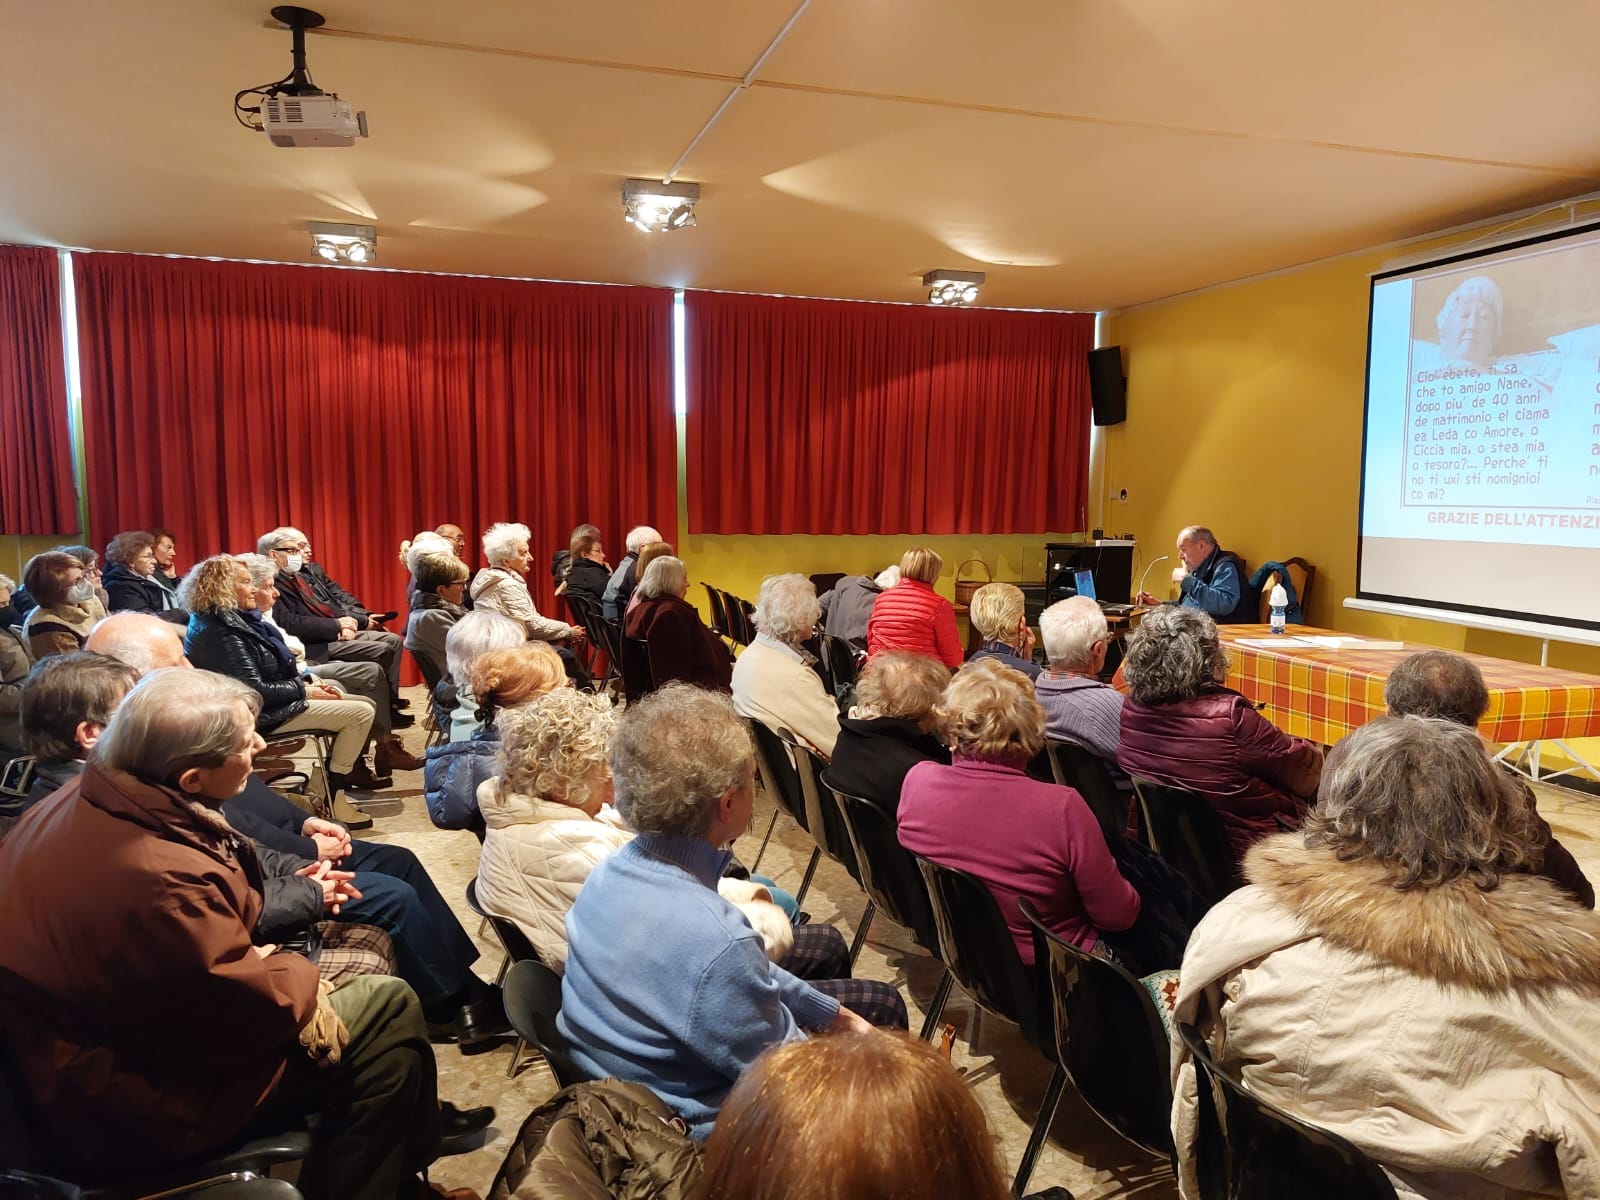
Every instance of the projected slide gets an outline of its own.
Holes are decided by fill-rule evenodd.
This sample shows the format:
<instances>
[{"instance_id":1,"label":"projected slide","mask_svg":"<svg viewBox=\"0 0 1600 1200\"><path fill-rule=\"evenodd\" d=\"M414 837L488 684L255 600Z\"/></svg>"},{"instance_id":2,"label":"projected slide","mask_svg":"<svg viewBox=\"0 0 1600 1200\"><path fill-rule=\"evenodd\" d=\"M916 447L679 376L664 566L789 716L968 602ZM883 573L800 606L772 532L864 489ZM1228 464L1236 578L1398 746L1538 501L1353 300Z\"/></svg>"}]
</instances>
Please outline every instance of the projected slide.
<instances>
[{"instance_id":1,"label":"projected slide","mask_svg":"<svg viewBox=\"0 0 1600 1200\"><path fill-rule=\"evenodd\" d=\"M1372 287L1359 590L1366 595L1600 627L1600 247L1600 231L1591 228L1466 259L1377 276Z\"/></svg>"}]
</instances>

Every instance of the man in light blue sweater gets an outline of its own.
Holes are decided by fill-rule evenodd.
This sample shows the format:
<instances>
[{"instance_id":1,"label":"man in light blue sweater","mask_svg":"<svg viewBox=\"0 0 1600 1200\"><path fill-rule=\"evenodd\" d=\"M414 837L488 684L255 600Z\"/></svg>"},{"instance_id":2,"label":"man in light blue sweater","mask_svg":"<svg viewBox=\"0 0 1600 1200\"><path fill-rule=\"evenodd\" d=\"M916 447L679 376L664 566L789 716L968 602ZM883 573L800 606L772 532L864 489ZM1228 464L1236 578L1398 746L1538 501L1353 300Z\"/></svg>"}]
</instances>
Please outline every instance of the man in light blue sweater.
<instances>
[{"instance_id":1,"label":"man in light blue sweater","mask_svg":"<svg viewBox=\"0 0 1600 1200\"><path fill-rule=\"evenodd\" d=\"M729 855L721 848L749 824L754 790L754 758L750 735L725 696L674 683L629 706L610 750L617 806L640 836L592 870L566 920L569 948L558 1023L575 1062L586 1072L645 1084L678 1112L698 1140L707 1137L729 1088L766 1048L813 1031L870 1029L870 1025L823 988L894 990L888 985L859 980L804 982L768 961L761 938L715 888Z\"/></svg>"}]
</instances>

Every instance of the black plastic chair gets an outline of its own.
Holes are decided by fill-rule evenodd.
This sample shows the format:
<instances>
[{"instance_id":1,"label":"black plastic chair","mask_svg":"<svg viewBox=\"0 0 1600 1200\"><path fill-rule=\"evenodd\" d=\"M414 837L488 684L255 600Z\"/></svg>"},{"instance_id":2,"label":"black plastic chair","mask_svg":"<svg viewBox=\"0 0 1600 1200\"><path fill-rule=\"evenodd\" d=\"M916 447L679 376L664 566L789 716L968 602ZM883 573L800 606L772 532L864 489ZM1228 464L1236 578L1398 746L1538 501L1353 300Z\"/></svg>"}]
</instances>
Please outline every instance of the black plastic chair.
<instances>
[{"instance_id":1,"label":"black plastic chair","mask_svg":"<svg viewBox=\"0 0 1600 1200\"><path fill-rule=\"evenodd\" d=\"M1025 1038L1053 1061L1056 1057L1053 1042L1053 1024L1040 1021L1045 1012L1038 977L1023 964L997 901L984 883L965 872L913 854L927 886L938 935L940 956L957 981L978 1006L1019 1026ZM1036 1121L1013 1184L1013 1195L1022 1197L1049 1126ZM1044 1098L1043 1110L1053 1111L1064 1083L1064 1073L1058 1065Z\"/></svg>"},{"instance_id":2,"label":"black plastic chair","mask_svg":"<svg viewBox=\"0 0 1600 1200\"><path fill-rule=\"evenodd\" d=\"M711 619L711 631L720 638L730 637L728 616L722 593L708 583L702 582L701 586L706 592Z\"/></svg>"},{"instance_id":3,"label":"black plastic chair","mask_svg":"<svg viewBox=\"0 0 1600 1200\"><path fill-rule=\"evenodd\" d=\"M854 648L843 639L830 635L824 635L822 639L823 657L828 665L828 673L832 681L836 696L842 695L843 691L853 687L858 677L857 657Z\"/></svg>"},{"instance_id":4,"label":"black plastic chair","mask_svg":"<svg viewBox=\"0 0 1600 1200\"><path fill-rule=\"evenodd\" d=\"M438 661L428 654L410 647L410 653L422 676L426 688L429 707L434 727L427 739L426 746L432 746L448 740L449 726L452 710L443 706L438 700L438 689L447 672L445 664Z\"/></svg>"},{"instance_id":5,"label":"black plastic chair","mask_svg":"<svg viewBox=\"0 0 1600 1200\"><path fill-rule=\"evenodd\" d=\"M623 693L630 703L636 701L655 690L656 684L651 664L648 639L640 637L627 637L621 642Z\"/></svg>"},{"instance_id":6,"label":"black plastic chair","mask_svg":"<svg viewBox=\"0 0 1600 1200\"><path fill-rule=\"evenodd\" d=\"M894 821L867 799L833 790L856 856L861 886L876 907L912 934L917 943L937 959L939 951L938 933L926 885L913 855L899 844ZM920 1036L926 1041L933 1036L955 978L945 966L927 1013Z\"/></svg>"},{"instance_id":7,"label":"black plastic chair","mask_svg":"<svg viewBox=\"0 0 1600 1200\"><path fill-rule=\"evenodd\" d=\"M1198 1094L1197 1167L1201 1200L1277 1200L1288 1195L1300 1200L1396 1200L1396 1189L1381 1168L1361 1150L1339 1136L1306 1123L1252 1093L1216 1064L1203 1040L1192 1026L1179 1024L1177 1032L1194 1061Z\"/></svg>"},{"instance_id":8,"label":"black plastic chair","mask_svg":"<svg viewBox=\"0 0 1600 1200\"><path fill-rule=\"evenodd\" d=\"M488 919L492 928L504 949L505 955L499 975L501 985L514 963L528 960L543 962L531 942L516 923L505 918L490 915ZM513 1077L519 1065L525 1046L525 1040L519 1035L508 1064L506 1074L508 1078Z\"/></svg>"},{"instance_id":9,"label":"black plastic chair","mask_svg":"<svg viewBox=\"0 0 1600 1200\"><path fill-rule=\"evenodd\" d=\"M1204 798L1196 793L1134 777L1133 784L1138 795L1151 847L1189 882L1195 893L1209 908L1243 884L1223 823Z\"/></svg>"},{"instance_id":10,"label":"black plastic chair","mask_svg":"<svg viewBox=\"0 0 1600 1200\"><path fill-rule=\"evenodd\" d=\"M1047 739L1046 747L1055 781L1077 791L1095 816L1108 838L1124 836L1126 830L1131 797L1129 793L1118 788L1110 766L1106 761L1087 747L1068 739Z\"/></svg>"},{"instance_id":11,"label":"black plastic chair","mask_svg":"<svg viewBox=\"0 0 1600 1200\"><path fill-rule=\"evenodd\" d=\"M859 886L861 880L861 872L838 799L826 782L825 774L827 762L810 747L792 743L793 758L800 778L808 821L808 828L822 853L840 864ZM850 948L850 962L854 964L866 939L876 912L875 902L869 898Z\"/></svg>"},{"instance_id":12,"label":"black plastic chair","mask_svg":"<svg viewBox=\"0 0 1600 1200\"><path fill-rule=\"evenodd\" d=\"M1150 1153L1172 1161L1170 1064L1171 1045L1153 998L1142 982L1118 964L1075 946L1044 926L1031 902L1022 898L1018 908L1033 927L1036 959L1048 980L1058 1066L1088 1106L1122 1137ZM1056 1111L1053 1103L1040 1113L1041 1127L1047 1134Z\"/></svg>"},{"instance_id":13,"label":"black plastic chair","mask_svg":"<svg viewBox=\"0 0 1600 1200\"><path fill-rule=\"evenodd\" d=\"M561 1034L556 1022L561 1006L562 978L536 959L524 959L513 964L504 981L503 993L506 1015L522 1042L538 1050L550 1067L560 1087L567 1087L590 1078L571 1058L566 1040Z\"/></svg>"},{"instance_id":14,"label":"black plastic chair","mask_svg":"<svg viewBox=\"0 0 1600 1200\"><path fill-rule=\"evenodd\" d=\"M776 822L778 811L786 813L803 829L809 833L805 801L799 777L782 739L761 721L751 719L749 723L755 741L758 772L764 789L775 805L774 817L751 868L752 872L758 868ZM797 905L808 888L821 854L820 847L811 856L800 889L796 894Z\"/></svg>"}]
</instances>

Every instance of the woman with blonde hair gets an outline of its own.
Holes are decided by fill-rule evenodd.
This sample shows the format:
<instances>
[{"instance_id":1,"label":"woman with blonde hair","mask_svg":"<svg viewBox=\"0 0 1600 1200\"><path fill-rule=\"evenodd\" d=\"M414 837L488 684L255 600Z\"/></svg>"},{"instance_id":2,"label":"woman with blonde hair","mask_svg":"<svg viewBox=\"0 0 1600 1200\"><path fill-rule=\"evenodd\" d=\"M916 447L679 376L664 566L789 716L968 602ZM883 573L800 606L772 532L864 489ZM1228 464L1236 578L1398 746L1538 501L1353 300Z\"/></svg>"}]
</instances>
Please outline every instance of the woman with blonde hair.
<instances>
[{"instance_id":1,"label":"woman with blonde hair","mask_svg":"<svg viewBox=\"0 0 1600 1200\"><path fill-rule=\"evenodd\" d=\"M927 656L903 652L888 652L868 662L856 682L855 702L848 717L840 719L840 730L828 771L832 787L875 804L892 818L898 810L903 782L908 771L920 762L950 763L950 754L937 737L935 708L951 676L941 662Z\"/></svg>"},{"instance_id":2,"label":"woman with blonde hair","mask_svg":"<svg viewBox=\"0 0 1600 1200\"><path fill-rule=\"evenodd\" d=\"M1002 1172L995 1137L971 1089L952 1066L928 1044L907 1035L876 1030L787 1043L768 1051L744 1074L726 1099L707 1144L703 1173L693 1200L878 1200L941 1197L957 1200L1008 1200L1011 1194Z\"/></svg>"},{"instance_id":3,"label":"woman with blonde hair","mask_svg":"<svg viewBox=\"0 0 1600 1200\"><path fill-rule=\"evenodd\" d=\"M951 669L959 668L964 657L956 626L953 604L932 589L943 567L942 558L929 547L918 547L907 551L900 562L901 580L875 600L868 623L867 644L869 658L884 652L897 650L933 656Z\"/></svg>"},{"instance_id":4,"label":"woman with blonde hair","mask_svg":"<svg viewBox=\"0 0 1600 1200\"><path fill-rule=\"evenodd\" d=\"M1026 617L1024 593L1014 584L999 582L984 585L975 592L970 603L969 620L983 640L979 650L973 653L971 659L992 658L1024 673L1033 681L1040 675L1041 667L1032 660L1034 636Z\"/></svg>"},{"instance_id":5,"label":"woman with blonde hair","mask_svg":"<svg viewBox=\"0 0 1600 1200\"><path fill-rule=\"evenodd\" d=\"M178 593L179 604L191 614L183 649L192 666L234 678L250 687L262 700L257 728L262 732L289 733L304 730L330 730L335 734L328 761L329 787L336 793L349 788L369 789L376 780L361 758L373 724L374 708L368 701L345 697L334 688L302 677L293 654L281 636L260 615L255 584L249 566L227 554L204 559L185 576Z\"/></svg>"},{"instance_id":6,"label":"woman with blonde hair","mask_svg":"<svg viewBox=\"0 0 1600 1200\"><path fill-rule=\"evenodd\" d=\"M1018 900L1028 898L1050 929L1087 951L1097 949L1103 932L1117 933L1132 928L1141 910L1140 895L1120 873L1095 816L1074 789L1029 778L1026 765L1044 747L1045 716L1027 676L990 658L968 663L952 678L936 709L939 727L954 760L949 766L928 762L912 767L905 777L899 811L898 838L905 848L941 864L968 872L989 887L1004 915L1023 963L1032 967L1035 958L1031 926L1019 911Z\"/></svg>"}]
</instances>

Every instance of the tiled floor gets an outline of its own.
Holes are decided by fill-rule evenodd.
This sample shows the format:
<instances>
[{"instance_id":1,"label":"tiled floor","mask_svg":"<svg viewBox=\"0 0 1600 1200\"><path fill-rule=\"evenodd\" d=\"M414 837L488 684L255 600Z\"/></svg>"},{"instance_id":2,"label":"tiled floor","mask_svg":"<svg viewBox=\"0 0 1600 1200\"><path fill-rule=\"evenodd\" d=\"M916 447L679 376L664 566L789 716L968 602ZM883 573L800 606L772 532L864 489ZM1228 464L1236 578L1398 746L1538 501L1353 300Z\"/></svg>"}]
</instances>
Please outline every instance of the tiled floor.
<instances>
[{"instance_id":1,"label":"tiled floor","mask_svg":"<svg viewBox=\"0 0 1600 1200\"><path fill-rule=\"evenodd\" d=\"M1015 1028L990 1015L975 1023L972 1006L956 987L945 1014L958 1031L952 1060L968 1079L988 1115L1009 1172L1019 1160L1051 1071L1043 1058L1022 1040ZM1177 1196L1169 1169L1111 1133L1067 1088L1029 1190L1063 1185L1081 1200L1121 1197L1164 1198ZM511 1139L533 1107L556 1091L554 1080L536 1058L513 1079L506 1078L511 1043L467 1057L452 1046L437 1047L441 1096L463 1104L493 1103L499 1113L489 1141L479 1151L439 1161L431 1175L436 1182L486 1193ZM464 888L475 873L478 845L470 834L441 831L430 825L420 793L420 773L399 774L395 788L366 805L376 824L366 836L410 847L420 856L470 932L477 937L478 920L465 905ZM940 974L937 965L913 944L908 933L880 915L858 960L857 975L899 984L911 1010L912 1030L917 1030ZM1600 800L1556 787L1538 785L1540 810L1593 879L1600 879ZM813 920L834 924L851 937L864 909L864 897L842 868L824 861L805 900ZM797 888L812 845L791 820L780 817L761 870L792 890ZM771 814L770 805L759 795L752 831L734 847L745 862L752 861ZM485 952L476 969L492 980L503 958L491 936L478 939ZM409 739L420 750L419 729Z\"/></svg>"}]
</instances>

